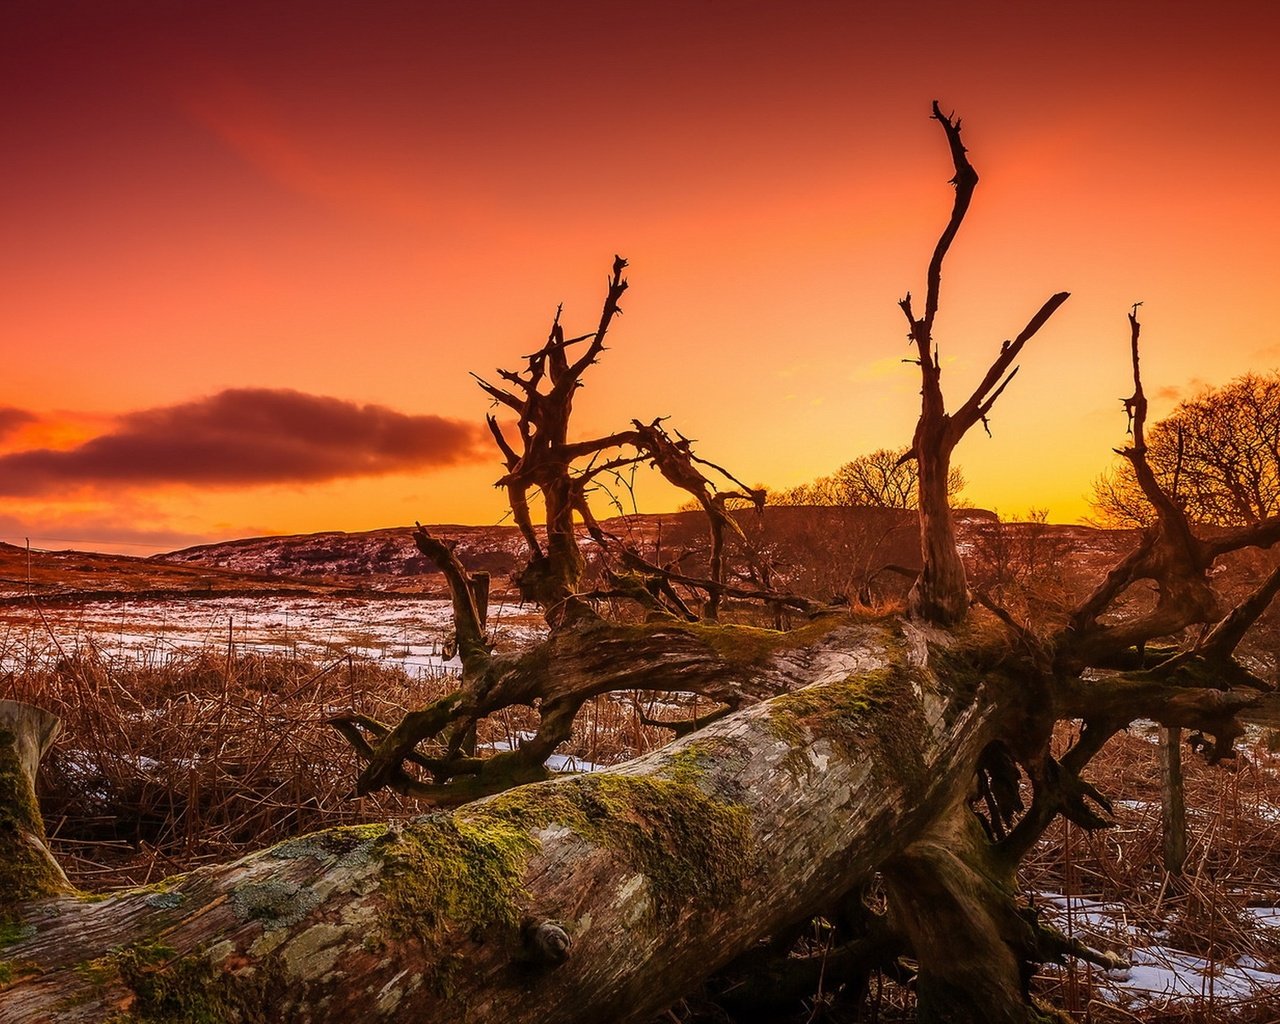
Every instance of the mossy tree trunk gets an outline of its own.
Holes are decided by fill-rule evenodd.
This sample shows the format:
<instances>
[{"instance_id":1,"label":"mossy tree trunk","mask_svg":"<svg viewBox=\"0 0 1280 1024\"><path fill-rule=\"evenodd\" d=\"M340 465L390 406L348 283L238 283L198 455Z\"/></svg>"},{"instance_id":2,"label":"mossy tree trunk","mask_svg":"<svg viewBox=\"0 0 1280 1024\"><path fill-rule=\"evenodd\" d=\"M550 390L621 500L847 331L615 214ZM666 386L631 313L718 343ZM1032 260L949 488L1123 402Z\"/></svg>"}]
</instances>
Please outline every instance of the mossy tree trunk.
<instances>
[{"instance_id":1,"label":"mossy tree trunk","mask_svg":"<svg viewBox=\"0 0 1280 1024\"><path fill-rule=\"evenodd\" d=\"M1167 724L1223 727L1258 695L1163 680L1146 670L1088 682L1044 674L981 615L947 632L906 619L867 620L844 614L785 635L726 626L583 626L554 637L555 656L578 673L607 672L612 680L661 669L672 687L682 671L737 687L753 676L781 691L616 770L525 785L396 827L377 825L334 829L103 900L63 890L58 880L16 896L6 887L0 946L0 1022L329 1021L591 1022L644 1021L715 974L776 941L881 871L888 887L894 935L916 961L922 1020L1035 1022L1046 1018L1027 995L1026 978L1045 957L1092 952L1060 944L1015 902L1013 877L1017 862L1057 813L1088 823L1082 798L1094 793L1077 773L1116 725L1145 713ZM970 805L975 778L991 782L1014 757L1031 766L1036 799L1012 828L981 827ZM1034 762L1055 717L1099 720L1060 761ZM4 792L6 815L30 799L29 776L19 771L25 787ZM1000 807L1009 777L994 792L992 821L1013 821ZM38 837L38 817L27 816L25 831Z\"/></svg>"},{"instance_id":2,"label":"mossy tree trunk","mask_svg":"<svg viewBox=\"0 0 1280 1024\"><path fill-rule=\"evenodd\" d=\"M99 900L69 893L20 902L21 925L6 932L0 1021L181 1020L312 1020L600 1021L645 1019L763 940L812 915L896 856L961 803L977 757L995 728L1008 683L996 672L975 693L973 677L954 674L955 655L945 653L942 673L929 665L952 640L923 626L844 620L823 632L811 649L786 649L764 658L760 669L791 678L793 692L756 704L615 771L525 786L396 828L340 828L302 838L242 859Z\"/></svg>"},{"instance_id":3,"label":"mossy tree trunk","mask_svg":"<svg viewBox=\"0 0 1280 1024\"><path fill-rule=\"evenodd\" d=\"M0 927L14 918L19 907L28 901L70 890L66 878L45 845L46 837L35 794L35 777L39 762L57 735L60 723L54 715L31 705L6 700L0 702Z\"/></svg>"}]
</instances>

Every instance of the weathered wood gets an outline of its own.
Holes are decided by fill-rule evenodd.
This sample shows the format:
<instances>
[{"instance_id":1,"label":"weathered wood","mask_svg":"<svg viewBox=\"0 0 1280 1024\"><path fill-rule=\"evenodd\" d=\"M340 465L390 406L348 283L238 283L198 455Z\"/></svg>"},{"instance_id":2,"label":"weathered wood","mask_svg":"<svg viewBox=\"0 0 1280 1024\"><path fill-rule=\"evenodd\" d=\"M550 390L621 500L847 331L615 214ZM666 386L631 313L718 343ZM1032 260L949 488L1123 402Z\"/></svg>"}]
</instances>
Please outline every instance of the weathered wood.
<instances>
[{"instance_id":1,"label":"weathered wood","mask_svg":"<svg viewBox=\"0 0 1280 1024\"><path fill-rule=\"evenodd\" d=\"M784 651L769 658L771 670L812 681L808 687L740 711L675 744L606 774L564 778L515 790L396 828L338 828L96 903L65 897L31 904L25 916L32 933L0 951L18 977L0 996L0 1022L98 1021L119 1009L153 1020L179 1004L210 1008L217 1020L641 1021L776 930L817 911L901 849L926 823L962 802L971 766L986 739L996 699L957 698L952 681L927 667L931 650L950 641L920 626L849 622L823 637L821 651ZM572 942L562 965L550 966L525 939L545 922L556 922Z\"/></svg>"},{"instance_id":2,"label":"weathered wood","mask_svg":"<svg viewBox=\"0 0 1280 1024\"><path fill-rule=\"evenodd\" d=\"M1064 291L1049 297L1014 340L1005 342L979 385L954 416L947 413L941 382L941 366L933 327L940 303L942 267L967 213L979 179L961 139L961 119L943 114L938 101L933 102L931 116L942 126L952 160L955 195L950 216L936 244L927 269L924 315L916 317L910 292L900 301L921 373L921 408L909 454L917 462L919 517L923 568L909 592L908 607L913 616L945 627L963 621L970 604L965 567L958 550L948 491L953 451L968 430L981 421L990 434L987 416L1019 368L1011 367L1027 343L1070 295Z\"/></svg>"},{"instance_id":3,"label":"weathered wood","mask_svg":"<svg viewBox=\"0 0 1280 1024\"><path fill-rule=\"evenodd\" d=\"M0 704L0 925L11 918L30 900L70 889L65 876L47 848L43 822L36 803L35 782L39 763L60 730L60 719L44 710L21 702L2 700Z\"/></svg>"},{"instance_id":4,"label":"weathered wood","mask_svg":"<svg viewBox=\"0 0 1280 1024\"><path fill-rule=\"evenodd\" d=\"M54 715L41 708L25 703L9 700L0 700L0 730L9 734L18 759L18 765L30 786L34 787L39 764L61 730L60 720Z\"/></svg>"}]
</instances>

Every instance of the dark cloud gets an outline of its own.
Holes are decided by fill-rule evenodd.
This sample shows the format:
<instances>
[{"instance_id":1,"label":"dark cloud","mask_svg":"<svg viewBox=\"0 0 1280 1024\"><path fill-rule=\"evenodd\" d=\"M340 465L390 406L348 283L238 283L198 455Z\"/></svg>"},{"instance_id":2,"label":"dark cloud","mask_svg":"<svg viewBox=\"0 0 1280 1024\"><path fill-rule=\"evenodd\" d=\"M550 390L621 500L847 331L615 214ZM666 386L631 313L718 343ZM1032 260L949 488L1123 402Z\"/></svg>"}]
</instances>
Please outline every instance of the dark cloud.
<instances>
[{"instance_id":1,"label":"dark cloud","mask_svg":"<svg viewBox=\"0 0 1280 1024\"><path fill-rule=\"evenodd\" d=\"M347 477L372 476L470 461L478 456L478 430L470 424L433 415L409 415L378 405L364 405L282 389L232 389L192 402L131 413L120 418L118 428L69 450L29 450L0 455L0 495L46 494L74 486L142 486L175 483L221 487L276 483L317 482Z\"/></svg>"},{"instance_id":2,"label":"dark cloud","mask_svg":"<svg viewBox=\"0 0 1280 1024\"><path fill-rule=\"evenodd\" d=\"M26 423L35 421L35 415L27 411L13 407L0 406L0 438L4 438Z\"/></svg>"}]
</instances>

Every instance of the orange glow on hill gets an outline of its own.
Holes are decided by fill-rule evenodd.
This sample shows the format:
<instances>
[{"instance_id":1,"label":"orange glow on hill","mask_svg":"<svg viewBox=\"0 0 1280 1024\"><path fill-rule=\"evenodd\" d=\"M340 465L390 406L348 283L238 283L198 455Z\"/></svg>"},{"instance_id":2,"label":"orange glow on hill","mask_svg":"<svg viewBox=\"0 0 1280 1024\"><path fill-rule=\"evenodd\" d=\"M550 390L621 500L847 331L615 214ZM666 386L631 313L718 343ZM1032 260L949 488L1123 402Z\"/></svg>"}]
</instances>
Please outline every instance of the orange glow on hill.
<instances>
[{"instance_id":1,"label":"orange glow on hill","mask_svg":"<svg viewBox=\"0 0 1280 1024\"><path fill-rule=\"evenodd\" d=\"M496 459L465 446L488 406L467 373L514 365L541 340L558 301L572 333L593 327L613 253L631 260L625 311L577 406L583 436L662 414L747 482L789 487L912 434L918 391L897 299L922 288L925 263L950 206L947 153L928 102L959 111L982 184L944 274L937 334L950 404L962 402L1000 345L1056 290L1073 295L1022 358L1023 369L992 417L993 438L971 436L957 452L973 503L1011 513L1045 505L1057 521L1084 515L1090 484L1123 436L1128 306L1142 300L1146 371L1156 419L1193 388L1280 363L1268 305L1280 263L1274 45L1280 14L1259 3L1167 4L1156 20L1138 5L904 4L693 5L660 0L634 10L582 3L452 5L388 2L371 11L337 2L157 6L17 1L0 11L6 159L0 166L9 243L0 255L5 362L0 398L0 458L0 539L141 551L251 533L370 528L414 521L496 522L504 512ZM446 431L450 445L425 440L418 462L333 455L344 433L326 413L252 473L188 474L178 453L170 476L99 467L98 450L148 451L130 417L227 408L216 396L247 391L338 400L360 429ZM673 506L670 491L642 482L648 510ZM73 462L39 453L81 450Z\"/></svg>"}]
</instances>

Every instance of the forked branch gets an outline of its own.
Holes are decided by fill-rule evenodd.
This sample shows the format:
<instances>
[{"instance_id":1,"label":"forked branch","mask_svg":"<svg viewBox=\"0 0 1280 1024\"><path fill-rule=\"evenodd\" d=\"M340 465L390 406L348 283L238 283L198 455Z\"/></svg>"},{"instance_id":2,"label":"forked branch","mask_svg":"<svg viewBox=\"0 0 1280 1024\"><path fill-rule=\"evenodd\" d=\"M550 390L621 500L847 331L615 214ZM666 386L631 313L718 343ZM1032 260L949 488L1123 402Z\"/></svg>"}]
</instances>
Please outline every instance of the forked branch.
<instances>
[{"instance_id":1,"label":"forked branch","mask_svg":"<svg viewBox=\"0 0 1280 1024\"><path fill-rule=\"evenodd\" d=\"M942 125L952 159L955 194L951 214L935 247L927 269L924 315L916 317L910 292L898 303L909 323L909 333L921 371L921 409L910 452L918 467L922 571L908 598L912 615L940 625L953 625L964 619L970 603L964 566L958 552L947 489L952 451L970 428L980 421L987 427L987 416L1018 370L1012 366L1026 344L1069 296L1059 292L1046 301L1014 341L1006 341L980 384L954 417L947 413L940 382L941 368L933 331L939 306L942 266L970 206L978 178L962 141L960 119L942 114L938 101L932 103L932 117Z\"/></svg>"}]
</instances>

